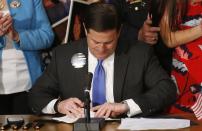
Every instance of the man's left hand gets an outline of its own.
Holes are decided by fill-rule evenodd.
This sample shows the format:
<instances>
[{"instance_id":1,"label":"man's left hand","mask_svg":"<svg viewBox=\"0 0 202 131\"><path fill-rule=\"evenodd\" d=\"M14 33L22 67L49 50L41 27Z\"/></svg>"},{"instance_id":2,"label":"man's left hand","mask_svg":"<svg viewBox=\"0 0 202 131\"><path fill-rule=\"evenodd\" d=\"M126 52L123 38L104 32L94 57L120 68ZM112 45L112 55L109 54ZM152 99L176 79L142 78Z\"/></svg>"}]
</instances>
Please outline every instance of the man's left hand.
<instances>
[{"instance_id":1,"label":"man's left hand","mask_svg":"<svg viewBox=\"0 0 202 131\"><path fill-rule=\"evenodd\" d=\"M123 103L105 103L105 104L97 106L92 108L92 111L96 112L95 113L95 117L102 117L106 118L111 117L116 117L120 115L128 112L129 110L129 108L127 104Z\"/></svg>"}]
</instances>

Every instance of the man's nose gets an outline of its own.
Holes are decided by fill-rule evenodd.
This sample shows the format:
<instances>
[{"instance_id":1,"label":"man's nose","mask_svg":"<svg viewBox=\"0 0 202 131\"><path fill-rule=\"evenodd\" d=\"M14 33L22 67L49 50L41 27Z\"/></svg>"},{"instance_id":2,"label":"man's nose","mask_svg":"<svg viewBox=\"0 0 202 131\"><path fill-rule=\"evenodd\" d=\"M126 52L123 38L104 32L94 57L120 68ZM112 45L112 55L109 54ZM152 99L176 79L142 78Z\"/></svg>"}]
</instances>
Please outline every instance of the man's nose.
<instances>
[{"instance_id":1,"label":"man's nose","mask_svg":"<svg viewBox=\"0 0 202 131\"><path fill-rule=\"evenodd\" d=\"M104 43L100 43L99 46L99 50L102 51L106 49L106 45Z\"/></svg>"}]
</instances>

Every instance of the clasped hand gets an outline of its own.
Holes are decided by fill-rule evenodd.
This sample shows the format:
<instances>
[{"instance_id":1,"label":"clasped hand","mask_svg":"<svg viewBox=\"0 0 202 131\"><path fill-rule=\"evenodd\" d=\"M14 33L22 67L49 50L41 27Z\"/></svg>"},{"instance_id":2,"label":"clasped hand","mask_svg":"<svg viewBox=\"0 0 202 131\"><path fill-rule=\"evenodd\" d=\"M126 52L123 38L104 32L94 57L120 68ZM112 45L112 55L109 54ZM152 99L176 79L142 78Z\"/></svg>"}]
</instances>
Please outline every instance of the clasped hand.
<instances>
[{"instance_id":1,"label":"clasped hand","mask_svg":"<svg viewBox=\"0 0 202 131\"><path fill-rule=\"evenodd\" d=\"M8 33L8 29L12 26L12 19L10 15L8 14L7 13L4 17L2 13L0 13L0 36L2 36Z\"/></svg>"},{"instance_id":2,"label":"clasped hand","mask_svg":"<svg viewBox=\"0 0 202 131\"><path fill-rule=\"evenodd\" d=\"M94 107L91 108L91 111L95 112L95 117L102 117L106 118L111 117L115 117L125 113L128 112L129 108L128 108L127 104L121 103L103 103L105 104ZM80 100L77 98L71 98L64 100L59 103L58 106L58 111L63 114L65 114L72 118L79 117L84 117L84 113L83 109L84 107L84 103Z\"/></svg>"},{"instance_id":3,"label":"clasped hand","mask_svg":"<svg viewBox=\"0 0 202 131\"><path fill-rule=\"evenodd\" d=\"M18 32L14 29L13 25L13 21L12 17L8 14L7 13L4 17L3 15L4 14L0 12L0 36L2 36L6 35L11 39L15 41L19 41L19 36Z\"/></svg>"}]
</instances>

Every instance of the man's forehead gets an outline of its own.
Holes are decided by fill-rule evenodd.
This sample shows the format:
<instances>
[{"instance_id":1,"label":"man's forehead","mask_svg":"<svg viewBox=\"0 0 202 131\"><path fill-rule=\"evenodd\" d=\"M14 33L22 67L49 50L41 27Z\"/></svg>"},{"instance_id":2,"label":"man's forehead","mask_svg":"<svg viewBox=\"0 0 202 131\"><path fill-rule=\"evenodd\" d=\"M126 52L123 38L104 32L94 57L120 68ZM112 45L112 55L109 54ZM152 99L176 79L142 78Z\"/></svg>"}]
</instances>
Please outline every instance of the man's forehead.
<instances>
[{"instance_id":1,"label":"man's forehead","mask_svg":"<svg viewBox=\"0 0 202 131\"><path fill-rule=\"evenodd\" d=\"M90 28L88 31L88 33L100 33L101 35L101 33L114 32L118 32L116 28L112 29L102 30L104 31L98 31L94 29Z\"/></svg>"},{"instance_id":2,"label":"man's forehead","mask_svg":"<svg viewBox=\"0 0 202 131\"><path fill-rule=\"evenodd\" d=\"M89 30L89 32L87 36L89 38L95 42L99 42L97 43L101 42L100 43L112 41L115 37L116 35L117 37L117 33L116 30L112 30L101 32L97 32L93 30Z\"/></svg>"}]
</instances>

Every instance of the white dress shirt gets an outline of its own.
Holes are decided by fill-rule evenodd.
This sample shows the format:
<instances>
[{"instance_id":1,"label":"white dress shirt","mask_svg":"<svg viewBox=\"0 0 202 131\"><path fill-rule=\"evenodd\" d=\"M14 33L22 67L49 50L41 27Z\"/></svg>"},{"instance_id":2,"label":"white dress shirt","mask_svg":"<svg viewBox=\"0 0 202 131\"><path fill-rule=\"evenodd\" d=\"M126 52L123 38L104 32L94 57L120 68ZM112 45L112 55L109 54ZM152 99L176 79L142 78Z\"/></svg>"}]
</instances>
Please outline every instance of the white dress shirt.
<instances>
[{"instance_id":1,"label":"white dress shirt","mask_svg":"<svg viewBox=\"0 0 202 131\"><path fill-rule=\"evenodd\" d=\"M12 40L10 40L7 36L6 39L6 46L2 51L2 55L0 69L0 94L11 94L26 91L30 89L32 85L31 83L31 79L29 73L27 65L23 52L20 50L16 50L12 45Z\"/></svg>"},{"instance_id":2,"label":"white dress shirt","mask_svg":"<svg viewBox=\"0 0 202 131\"><path fill-rule=\"evenodd\" d=\"M114 94L113 90L114 78L114 58L115 54L114 53L104 60L102 64L105 71L106 83L106 101L112 103L114 103ZM132 99L127 99L129 100L123 100L128 103L129 108L129 112L127 114L129 117L142 112L140 108ZM98 61L96 57L92 55L90 51L88 49L88 72L90 72L94 74L95 69ZM54 114L55 112L53 108L56 101L56 99L53 99L42 111L43 113ZM92 91L93 85L92 87L90 93L91 101L92 99ZM90 84L92 85L94 84Z\"/></svg>"}]
</instances>

